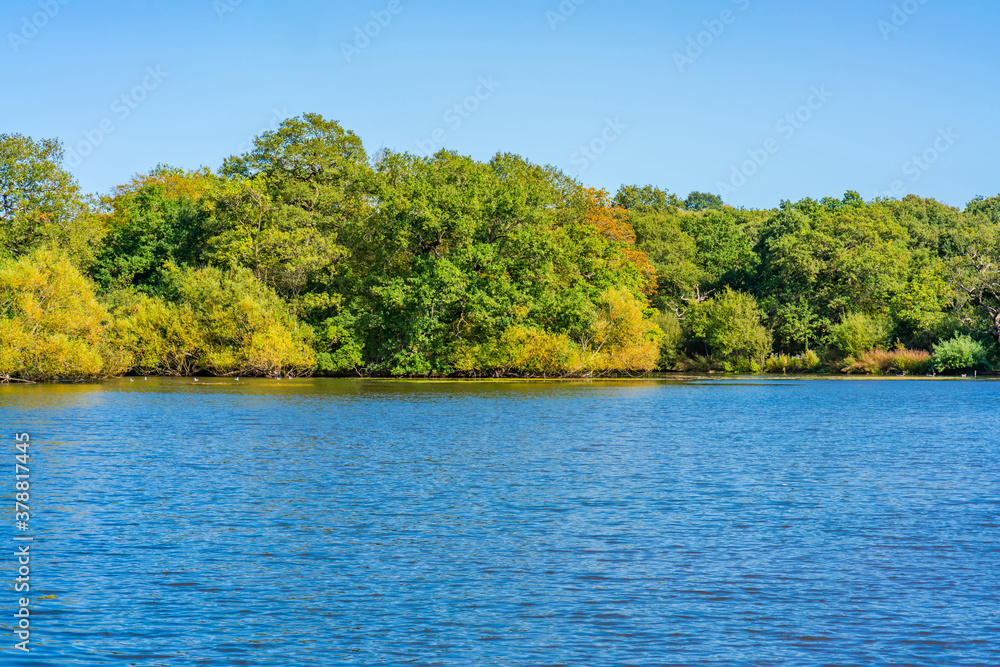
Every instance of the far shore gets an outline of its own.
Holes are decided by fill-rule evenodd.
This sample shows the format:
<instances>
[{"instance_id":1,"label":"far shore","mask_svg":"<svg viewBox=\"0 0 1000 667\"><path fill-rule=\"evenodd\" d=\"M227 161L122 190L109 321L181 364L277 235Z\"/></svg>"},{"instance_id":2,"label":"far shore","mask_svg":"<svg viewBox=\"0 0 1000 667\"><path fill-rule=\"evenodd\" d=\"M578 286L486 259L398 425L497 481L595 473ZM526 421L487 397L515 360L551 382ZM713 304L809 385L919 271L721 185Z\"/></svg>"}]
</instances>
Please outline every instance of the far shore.
<instances>
[{"instance_id":1,"label":"far shore","mask_svg":"<svg viewBox=\"0 0 1000 667\"><path fill-rule=\"evenodd\" d=\"M12 379L0 382L0 386L133 383L148 381L169 381L173 384L184 384L194 386L237 386L241 383L260 383L327 380L336 381L348 380L354 382L459 383L593 383L650 382L672 381L677 382L693 382L710 380L716 382L859 381L1000 381L1000 371L991 371L961 375L874 375L852 374L746 374L713 372L697 373L654 373L631 376L625 375L598 377L521 377L517 376L499 377L405 377L349 376L261 377L235 377L200 375L194 376L145 376L129 375L112 378L58 379L34 381Z\"/></svg>"}]
</instances>

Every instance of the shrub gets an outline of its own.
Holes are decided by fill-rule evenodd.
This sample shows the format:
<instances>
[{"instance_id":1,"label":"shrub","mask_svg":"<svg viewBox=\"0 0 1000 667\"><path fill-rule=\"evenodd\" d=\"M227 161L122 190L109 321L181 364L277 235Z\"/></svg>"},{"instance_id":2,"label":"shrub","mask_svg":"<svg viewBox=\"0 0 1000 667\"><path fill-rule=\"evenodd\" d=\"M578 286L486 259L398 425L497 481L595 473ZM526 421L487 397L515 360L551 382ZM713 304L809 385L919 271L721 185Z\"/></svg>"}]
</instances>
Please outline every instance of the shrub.
<instances>
[{"instance_id":1,"label":"shrub","mask_svg":"<svg viewBox=\"0 0 1000 667\"><path fill-rule=\"evenodd\" d=\"M506 370L516 370L533 375L550 376L558 376L578 374L585 370L585 365L581 359L579 347L565 334L549 333L534 327L516 326L507 330L503 337L502 348L507 354Z\"/></svg>"},{"instance_id":2,"label":"shrub","mask_svg":"<svg viewBox=\"0 0 1000 667\"><path fill-rule=\"evenodd\" d=\"M115 333L118 347L125 353L130 369L140 374L191 375L204 369L202 358L206 345L203 334L190 309L131 290L109 293L108 302L115 316Z\"/></svg>"},{"instance_id":3,"label":"shrub","mask_svg":"<svg viewBox=\"0 0 1000 667\"><path fill-rule=\"evenodd\" d=\"M683 336L683 332L680 321L674 313L659 313L654 320L655 323L663 333L660 342L660 357L658 363L658 368L670 368L677 362L681 343Z\"/></svg>"},{"instance_id":4,"label":"shrub","mask_svg":"<svg viewBox=\"0 0 1000 667\"><path fill-rule=\"evenodd\" d=\"M460 342L451 355L450 361L455 371L462 373L491 372L501 374L514 373L532 376L553 377L653 371L661 356L661 339L663 332L647 314L642 302L626 290L612 290L601 294L585 337L580 342L564 332L550 332L535 324L517 324L481 343Z\"/></svg>"},{"instance_id":5,"label":"shrub","mask_svg":"<svg viewBox=\"0 0 1000 667\"><path fill-rule=\"evenodd\" d=\"M986 350L982 344L972 339L967 335L960 335L934 346L934 367L939 371L985 369L989 368Z\"/></svg>"},{"instance_id":6,"label":"shrub","mask_svg":"<svg viewBox=\"0 0 1000 667\"><path fill-rule=\"evenodd\" d=\"M700 305L691 312L689 323L692 338L703 343L710 354L720 356L733 363L742 357L756 362L757 366L763 366L766 358L771 349L771 333L761 324L762 314L754 296L731 290L728 286L725 291Z\"/></svg>"},{"instance_id":7,"label":"shrub","mask_svg":"<svg viewBox=\"0 0 1000 667\"><path fill-rule=\"evenodd\" d=\"M801 355L795 356L784 354L772 354L766 361L764 365L765 371L769 373L786 373L790 372L794 373L815 372L823 365L818 355L815 351L809 350Z\"/></svg>"},{"instance_id":8,"label":"shrub","mask_svg":"<svg viewBox=\"0 0 1000 667\"><path fill-rule=\"evenodd\" d=\"M786 373L790 370L794 371L794 364L795 358L790 355L784 354L773 354L765 361L765 370L770 373Z\"/></svg>"},{"instance_id":9,"label":"shrub","mask_svg":"<svg viewBox=\"0 0 1000 667\"><path fill-rule=\"evenodd\" d=\"M643 305L638 299L626 290L611 289L602 293L599 300L597 312L591 327L590 356L586 358L588 369L595 372L648 372L655 369L660 356L660 343L663 333L656 324L645 316Z\"/></svg>"},{"instance_id":10,"label":"shrub","mask_svg":"<svg viewBox=\"0 0 1000 667\"><path fill-rule=\"evenodd\" d=\"M884 346L888 339L890 326L887 319L880 317L874 317L861 313L851 313L844 316L839 323L830 327L830 338L834 345L847 357L857 357L868 351Z\"/></svg>"},{"instance_id":11,"label":"shrub","mask_svg":"<svg viewBox=\"0 0 1000 667\"><path fill-rule=\"evenodd\" d=\"M717 359L710 355L701 355L695 354L690 357L682 354L674 366L673 370L684 372L700 372L704 373L719 370L725 370L724 364L720 363Z\"/></svg>"},{"instance_id":12,"label":"shrub","mask_svg":"<svg viewBox=\"0 0 1000 667\"><path fill-rule=\"evenodd\" d=\"M115 297L116 327L120 347L129 355L131 367L142 373L176 375L187 375L203 371L217 375L259 375L308 374L314 367L316 357L308 342L309 332L294 319L285 303L270 289L245 270L229 272L209 268L197 270L170 270L168 280L175 297L172 302L133 293Z\"/></svg>"},{"instance_id":13,"label":"shrub","mask_svg":"<svg viewBox=\"0 0 1000 667\"><path fill-rule=\"evenodd\" d=\"M813 371L818 369L822 364L819 356L814 350L808 350L799 357L803 370Z\"/></svg>"},{"instance_id":14,"label":"shrub","mask_svg":"<svg viewBox=\"0 0 1000 667\"><path fill-rule=\"evenodd\" d=\"M79 273L65 253L41 248L17 261L9 261L0 268L0 377L34 380L100 378L118 375L127 368L112 345L109 314L96 300L92 283Z\"/></svg>"},{"instance_id":15,"label":"shrub","mask_svg":"<svg viewBox=\"0 0 1000 667\"><path fill-rule=\"evenodd\" d=\"M725 372L735 372L743 374L758 374L764 371L764 365L759 359L748 357L738 357L733 364L728 362L724 365Z\"/></svg>"},{"instance_id":16,"label":"shrub","mask_svg":"<svg viewBox=\"0 0 1000 667\"><path fill-rule=\"evenodd\" d=\"M931 355L927 352L923 350L897 350L895 353L894 365L895 369L905 375L909 374L912 375L925 374L931 370L933 362Z\"/></svg>"},{"instance_id":17,"label":"shrub","mask_svg":"<svg viewBox=\"0 0 1000 667\"><path fill-rule=\"evenodd\" d=\"M908 374L919 374L926 373L931 367L931 356L928 352L921 350L899 350L887 351L879 349L867 351L858 358L848 358L848 364L842 371L846 373L865 373L875 375L880 375L897 373Z\"/></svg>"}]
</instances>

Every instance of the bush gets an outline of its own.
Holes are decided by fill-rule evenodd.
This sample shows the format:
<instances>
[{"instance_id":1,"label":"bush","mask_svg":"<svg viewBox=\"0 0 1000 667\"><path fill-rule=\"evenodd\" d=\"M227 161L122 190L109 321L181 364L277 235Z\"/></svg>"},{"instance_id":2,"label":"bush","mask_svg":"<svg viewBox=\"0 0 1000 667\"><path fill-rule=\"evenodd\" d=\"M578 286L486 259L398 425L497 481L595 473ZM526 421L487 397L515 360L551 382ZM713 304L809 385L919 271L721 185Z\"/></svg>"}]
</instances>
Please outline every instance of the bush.
<instances>
[{"instance_id":1,"label":"bush","mask_svg":"<svg viewBox=\"0 0 1000 667\"><path fill-rule=\"evenodd\" d=\"M814 350L808 350L799 357L803 370L811 370L809 371L817 370L822 364L819 356Z\"/></svg>"},{"instance_id":2,"label":"bush","mask_svg":"<svg viewBox=\"0 0 1000 667\"><path fill-rule=\"evenodd\" d=\"M682 354L674 365L673 370L683 372L698 372L705 373L720 370L725 370L725 364L721 363L715 358L710 355L701 355L695 354L690 357Z\"/></svg>"},{"instance_id":3,"label":"bush","mask_svg":"<svg viewBox=\"0 0 1000 667\"><path fill-rule=\"evenodd\" d=\"M923 350L899 350L895 352L894 368L905 375L912 375L925 374L933 369L933 361L930 354Z\"/></svg>"},{"instance_id":4,"label":"bush","mask_svg":"<svg viewBox=\"0 0 1000 667\"><path fill-rule=\"evenodd\" d=\"M758 359L747 357L739 357L732 361L727 361L722 364L722 368L726 373L757 374L763 372L764 366Z\"/></svg>"},{"instance_id":5,"label":"bush","mask_svg":"<svg viewBox=\"0 0 1000 667\"><path fill-rule=\"evenodd\" d=\"M120 374L128 367L115 351L111 341L110 318L106 310L95 300L93 284L80 274L66 253L41 248L17 261L9 261L0 268L0 378L34 380L102 378Z\"/></svg>"},{"instance_id":6,"label":"bush","mask_svg":"<svg viewBox=\"0 0 1000 667\"><path fill-rule=\"evenodd\" d=\"M773 354L765 361L765 370L769 373L786 373L790 370L795 373L794 363L796 359L790 355L784 354Z\"/></svg>"},{"instance_id":7,"label":"bush","mask_svg":"<svg viewBox=\"0 0 1000 667\"><path fill-rule=\"evenodd\" d=\"M588 370L600 373L621 371L628 372L648 372L656 369L661 352L660 343L663 333L652 320L647 318L642 303L626 290L610 289L601 294L596 315L591 326L590 355L587 361Z\"/></svg>"},{"instance_id":8,"label":"bush","mask_svg":"<svg viewBox=\"0 0 1000 667\"><path fill-rule=\"evenodd\" d=\"M660 356L657 368L670 369L678 360L680 346L683 338L683 332L680 320L672 313L659 313L654 320L655 323L663 333L660 342Z\"/></svg>"},{"instance_id":9,"label":"bush","mask_svg":"<svg viewBox=\"0 0 1000 667\"><path fill-rule=\"evenodd\" d=\"M879 375L899 373L904 374L924 374L932 368L932 358L928 352L921 350L899 350L887 351L879 349L867 351L858 358L847 358L848 365L841 370L846 373L865 373L875 375Z\"/></svg>"},{"instance_id":10,"label":"bush","mask_svg":"<svg viewBox=\"0 0 1000 667\"><path fill-rule=\"evenodd\" d=\"M941 372L949 370L965 370L988 369L987 354L985 347L979 342L974 340L967 335L961 335L934 346L934 368Z\"/></svg>"},{"instance_id":11,"label":"bush","mask_svg":"<svg viewBox=\"0 0 1000 667\"><path fill-rule=\"evenodd\" d=\"M769 373L803 373L814 372L821 369L822 363L818 355L815 351L809 350L801 355L793 356L785 354L773 354L766 361L764 367L765 371Z\"/></svg>"},{"instance_id":12,"label":"bush","mask_svg":"<svg viewBox=\"0 0 1000 667\"><path fill-rule=\"evenodd\" d=\"M145 375L191 375L204 369L202 357L206 345L202 331L190 310L132 290L113 292L108 295L108 302L115 316L115 331L118 347L125 353L130 370Z\"/></svg>"},{"instance_id":13,"label":"bush","mask_svg":"<svg viewBox=\"0 0 1000 667\"><path fill-rule=\"evenodd\" d=\"M308 341L309 331L295 320L285 303L270 289L245 270L229 272L210 268L198 270L170 270L167 281L174 293L172 302L133 293L115 296L119 345L127 352L133 369L145 374L188 375L203 372L219 375L276 376L287 374L303 375L311 372L315 363L315 355Z\"/></svg>"},{"instance_id":14,"label":"bush","mask_svg":"<svg viewBox=\"0 0 1000 667\"><path fill-rule=\"evenodd\" d=\"M585 371L586 365L581 358L579 347L565 334L550 333L536 328L516 326L508 330L503 337L504 348L508 353L509 369L533 375L550 376L576 375Z\"/></svg>"},{"instance_id":15,"label":"bush","mask_svg":"<svg viewBox=\"0 0 1000 667\"><path fill-rule=\"evenodd\" d=\"M551 332L533 324L517 324L483 343L463 342L457 346L451 360L455 371L462 373L477 373L488 372L502 374L514 373L532 376L554 377L654 371L661 356L661 330L647 315L642 302L626 290L611 290L601 293L586 338L579 342L564 332Z\"/></svg>"},{"instance_id":16,"label":"bush","mask_svg":"<svg viewBox=\"0 0 1000 667\"><path fill-rule=\"evenodd\" d=\"M359 338L354 318L342 312L340 315L327 319L315 329L314 344L317 350L317 370L326 373L340 373L363 366L363 343Z\"/></svg>"},{"instance_id":17,"label":"bush","mask_svg":"<svg viewBox=\"0 0 1000 667\"><path fill-rule=\"evenodd\" d=\"M887 319L880 317L874 317L860 313L851 313L844 316L839 323L830 327L830 338L834 345L847 357L856 357L874 349L884 346L888 340L890 325Z\"/></svg>"},{"instance_id":18,"label":"bush","mask_svg":"<svg viewBox=\"0 0 1000 667\"><path fill-rule=\"evenodd\" d=\"M754 296L731 290L728 286L725 291L709 300L698 305L689 316L689 323L692 339L704 344L709 354L721 357L731 363L738 363L740 358L751 360L759 367L763 367L765 360L771 349L771 334L761 323L762 314Z\"/></svg>"}]
</instances>

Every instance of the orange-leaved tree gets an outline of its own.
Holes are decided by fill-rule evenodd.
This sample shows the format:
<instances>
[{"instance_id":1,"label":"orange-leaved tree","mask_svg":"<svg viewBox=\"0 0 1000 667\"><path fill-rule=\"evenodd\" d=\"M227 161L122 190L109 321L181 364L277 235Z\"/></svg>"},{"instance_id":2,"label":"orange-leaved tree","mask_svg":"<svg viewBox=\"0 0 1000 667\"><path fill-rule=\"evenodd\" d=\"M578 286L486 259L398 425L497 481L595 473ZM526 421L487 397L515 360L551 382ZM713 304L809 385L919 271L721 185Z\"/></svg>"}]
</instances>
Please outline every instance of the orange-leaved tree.
<instances>
[{"instance_id":1,"label":"orange-leaved tree","mask_svg":"<svg viewBox=\"0 0 1000 667\"><path fill-rule=\"evenodd\" d=\"M633 265L643 278L642 292L647 296L654 294L657 288L657 278L655 270L647 254L635 248L636 237L627 209L614 202L607 191L586 187L583 191L586 205L586 221L596 227L599 233L603 237L619 250L621 259Z\"/></svg>"}]
</instances>

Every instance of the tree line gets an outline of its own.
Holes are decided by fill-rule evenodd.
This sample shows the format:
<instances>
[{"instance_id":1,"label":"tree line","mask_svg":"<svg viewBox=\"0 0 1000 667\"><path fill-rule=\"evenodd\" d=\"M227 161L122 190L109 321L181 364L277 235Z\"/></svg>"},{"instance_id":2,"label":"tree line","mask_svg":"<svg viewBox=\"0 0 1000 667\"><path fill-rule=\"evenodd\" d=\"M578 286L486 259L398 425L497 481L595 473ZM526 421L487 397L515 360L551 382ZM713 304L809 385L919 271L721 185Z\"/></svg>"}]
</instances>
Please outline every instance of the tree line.
<instances>
[{"instance_id":1,"label":"tree line","mask_svg":"<svg viewBox=\"0 0 1000 667\"><path fill-rule=\"evenodd\" d=\"M257 137L248 153L228 158L217 172L160 166L103 195L85 195L65 168L59 141L0 134L0 379L100 379L124 374L284 376L310 375L525 377L593 376L671 371L927 373L991 368L1000 354L1000 198L977 198L961 210L915 196L866 202L856 195L784 203L769 211L733 208L713 194L694 192L684 199L655 186L622 186L615 195L586 187L558 170L503 153L484 163L444 150L428 158L387 151L369 156L357 135L316 114L305 114Z\"/></svg>"}]
</instances>

